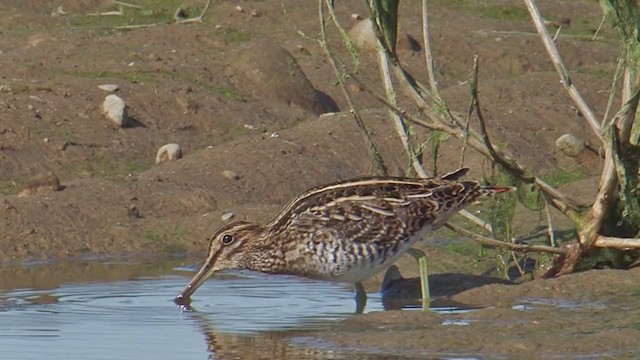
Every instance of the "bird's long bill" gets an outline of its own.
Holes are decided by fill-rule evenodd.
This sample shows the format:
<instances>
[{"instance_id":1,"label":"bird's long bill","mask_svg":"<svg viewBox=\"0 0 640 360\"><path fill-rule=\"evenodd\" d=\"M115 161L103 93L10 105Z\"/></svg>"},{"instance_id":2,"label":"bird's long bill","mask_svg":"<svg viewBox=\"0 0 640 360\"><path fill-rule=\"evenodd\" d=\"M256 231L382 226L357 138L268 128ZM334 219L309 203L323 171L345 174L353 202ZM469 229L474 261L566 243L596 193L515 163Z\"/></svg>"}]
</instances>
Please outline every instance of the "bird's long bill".
<instances>
[{"instance_id":1,"label":"bird's long bill","mask_svg":"<svg viewBox=\"0 0 640 360\"><path fill-rule=\"evenodd\" d=\"M175 297L175 302L180 304L184 302L188 302L192 294L208 279L210 275L214 272L212 263L207 260L204 264L188 284L176 298Z\"/></svg>"}]
</instances>

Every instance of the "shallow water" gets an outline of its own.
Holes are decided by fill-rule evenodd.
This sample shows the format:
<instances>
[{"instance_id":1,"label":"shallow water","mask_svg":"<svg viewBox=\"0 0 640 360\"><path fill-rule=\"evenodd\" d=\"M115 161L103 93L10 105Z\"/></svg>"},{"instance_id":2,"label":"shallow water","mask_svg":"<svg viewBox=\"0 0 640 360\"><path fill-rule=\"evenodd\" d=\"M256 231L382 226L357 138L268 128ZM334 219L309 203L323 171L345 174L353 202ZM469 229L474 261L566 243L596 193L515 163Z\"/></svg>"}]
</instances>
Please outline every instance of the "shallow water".
<instances>
[{"instance_id":1,"label":"shallow water","mask_svg":"<svg viewBox=\"0 0 640 360\"><path fill-rule=\"evenodd\" d=\"M535 349L542 343L547 355L567 355L564 346L568 340L556 340L550 329L556 328L571 339L594 336L574 351L588 358L627 352L637 356L638 298L636 290L625 293L609 292L598 301L571 300L560 297L531 297L535 292L524 289L513 307L463 308L463 304L432 302L441 317L419 316L405 312L392 314L378 322L371 317L358 319L346 326L332 327L338 321L353 316L356 306L351 285L284 276L274 276L251 272L215 275L195 293L191 305L195 311L184 311L172 301L194 274L195 267L176 268L177 262L143 264L127 262L109 263L91 261L77 264L38 264L0 268L0 359L302 359L389 359L410 357L447 359L462 358L495 358L502 353L511 354L514 340L521 348ZM379 293L370 293L365 312L384 310ZM615 342L593 335L603 331L612 332ZM510 328L528 336L513 339ZM419 346L406 347L415 336ZM408 301L407 307L418 310L420 306ZM404 319L398 324L392 325L396 318ZM539 283L541 294L546 283Z\"/></svg>"},{"instance_id":2,"label":"shallow water","mask_svg":"<svg viewBox=\"0 0 640 360\"><path fill-rule=\"evenodd\" d=\"M348 285L283 276L272 276L256 273L217 276L206 282L193 297L192 312L181 311L173 302L173 298L186 284L194 273L176 270L174 264L149 265L121 263L84 263L72 265L38 265L16 268L12 271L5 269L0 274L0 344L3 359L150 359L263 358L300 359L345 358L376 359L376 355L361 355L341 353L327 349L308 350L291 339L305 330L317 330L333 322L353 315L355 308L352 291ZM365 312L382 309L380 298L376 293L371 293Z\"/></svg>"}]
</instances>

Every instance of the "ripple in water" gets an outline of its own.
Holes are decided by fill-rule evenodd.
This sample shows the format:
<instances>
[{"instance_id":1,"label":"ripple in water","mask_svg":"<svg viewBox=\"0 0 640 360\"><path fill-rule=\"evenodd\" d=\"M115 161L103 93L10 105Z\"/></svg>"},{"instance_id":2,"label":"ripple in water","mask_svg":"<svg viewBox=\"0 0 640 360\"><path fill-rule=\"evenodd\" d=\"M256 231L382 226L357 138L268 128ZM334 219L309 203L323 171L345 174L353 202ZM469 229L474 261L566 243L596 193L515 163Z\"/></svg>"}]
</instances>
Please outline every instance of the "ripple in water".
<instances>
[{"instance_id":1,"label":"ripple in water","mask_svg":"<svg viewBox=\"0 0 640 360\"><path fill-rule=\"evenodd\" d=\"M146 276L124 281L100 282L64 283L51 290L20 289L0 292L0 347L3 358L18 360L25 359L154 359L258 358L267 355L266 351L278 351L279 358L301 359L342 358L372 359L377 356L356 357L332 351L313 352L291 344L289 336L304 329L317 329L332 322L353 315L355 308L354 295L349 285L284 276L273 276L256 273L241 273L241 276L219 276L208 281L194 294L192 305L196 312L181 312L172 299L188 283L189 277L173 275ZM370 293L366 311L382 310L380 297ZM44 265L41 271L48 271Z\"/></svg>"}]
</instances>

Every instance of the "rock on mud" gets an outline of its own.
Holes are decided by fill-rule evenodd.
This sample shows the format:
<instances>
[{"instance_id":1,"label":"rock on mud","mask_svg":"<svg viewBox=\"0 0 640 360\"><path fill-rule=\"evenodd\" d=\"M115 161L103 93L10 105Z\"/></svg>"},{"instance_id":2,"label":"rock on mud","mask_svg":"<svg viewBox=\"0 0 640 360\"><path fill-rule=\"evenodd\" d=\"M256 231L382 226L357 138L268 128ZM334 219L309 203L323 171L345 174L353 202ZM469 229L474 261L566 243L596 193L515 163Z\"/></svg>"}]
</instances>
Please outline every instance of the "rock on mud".
<instances>
[{"instance_id":1,"label":"rock on mud","mask_svg":"<svg viewBox=\"0 0 640 360\"><path fill-rule=\"evenodd\" d=\"M180 145L176 143L171 143L161 146L157 153L155 160L156 164L160 164L170 160L176 160L182 158L182 151Z\"/></svg>"},{"instance_id":2,"label":"rock on mud","mask_svg":"<svg viewBox=\"0 0 640 360\"><path fill-rule=\"evenodd\" d=\"M223 170L222 173L223 177L224 177L230 180L239 180L240 178L240 176L236 173L230 170Z\"/></svg>"},{"instance_id":3,"label":"rock on mud","mask_svg":"<svg viewBox=\"0 0 640 360\"><path fill-rule=\"evenodd\" d=\"M234 213L230 212L226 212L221 216L221 220L226 222L234 218L235 217Z\"/></svg>"},{"instance_id":4,"label":"rock on mud","mask_svg":"<svg viewBox=\"0 0 640 360\"><path fill-rule=\"evenodd\" d=\"M119 127L122 128L129 126L129 119L128 115L127 106L123 99L116 95L111 94L106 97L103 103L103 113L107 118L109 120Z\"/></svg>"},{"instance_id":5,"label":"rock on mud","mask_svg":"<svg viewBox=\"0 0 640 360\"><path fill-rule=\"evenodd\" d=\"M104 91L110 92L114 92L118 90L119 88L119 86L115 84L100 84L102 85L98 85L98 88Z\"/></svg>"},{"instance_id":6,"label":"rock on mud","mask_svg":"<svg viewBox=\"0 0 640 360\"><path fill-rule=\"evenodd\" d=\"M41 193L46 193L54 191L60 191L64 189L59 180L57 176L51 172L47 172L49 173L39 175L32 178L25 183L17 194L18 197L21 197L35 195Z\"/></svg>"},{"instance_id":7,"label":"rock on mud","mask_svg":"<svg viewBox=\"0 0 640 360\"><path fill-rule=\"evenodd\" d=\"M568 157L576 158L581 152L585 147L584 141L581 140L570 134L564 134L557 139L555 143L558 150Z\"/></svg>"}]
</instances>

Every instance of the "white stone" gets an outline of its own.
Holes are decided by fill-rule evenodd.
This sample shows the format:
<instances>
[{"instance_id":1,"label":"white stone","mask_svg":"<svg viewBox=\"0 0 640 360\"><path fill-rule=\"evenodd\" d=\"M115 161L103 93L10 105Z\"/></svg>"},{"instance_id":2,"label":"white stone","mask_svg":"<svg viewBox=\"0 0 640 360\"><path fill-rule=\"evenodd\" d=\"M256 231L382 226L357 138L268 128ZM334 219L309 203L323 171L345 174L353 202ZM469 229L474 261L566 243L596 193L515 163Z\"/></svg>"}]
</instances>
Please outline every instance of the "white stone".
<instances>
[{"instance_id":1,"label":"white stone","mask_svg":"<svg viewBox=\"0 0 640 360\"><path fill-rule=\"evenodd\" d=\"M157 153L155 161L157 165L167 161L180 159L182 157L182 153L180 145L176 143L172 143L161 146Z\"/></svg>"},{"instance_id":2,"label":"white stone","mask_svg":"<svg viewBox=\"0 0 640 360\"><path fill-rule=\"evenodd\" d=\"M566 156L576 158L580 152L584 149L585 145L583 141L570 134L564 134L557 139L555 144L559 151L560 151Z\"/></svg>"},{"instance_id":3,"label":"white stone","mask_svg":"<svg viewBox=\"0 0 640 360\"><path fill-rule=\"evenodd\" d=\"M376 50L377 46L377 39L370 19L365 19L357 23L349 30L349 34L355 46L360 49L365 50Z\"/></svg>"},{"instance_id":4,"label":"white stone","mask_svg":"<svg viewBox=\"0 0 640 360\"><path fill-rule=\"evenodd\" d=\"M115 124L119 127L125 127L129 124L129 120L127 112L127 107L125 101L121 98L116 95L108 95L103 103L103 112L106 117Z\"/></svg>"},{"instance_id":5,"label":"white stone","mask_svg":"<svg viewBox=\"0 0 640 360\"><path fill-rule=\"evenodd\" d=\"M230 212L226 212L228 213L224 213L221 217L222 220L226 222L227 221L228 221L235 217L234 213Z\"/></svg>"},{"instance_id":6,"label":"white stone","mask_svg":"<svg viewBox=\"0 0 640 360\"><path fill-rule=\"evenodd\" d=\"M98 88L105 91L110 92L114 92L118 90L119 88L119 86L115 84L100 84L102 85L98 85Z\"/></svg>"},{"instance_id":7,"label":"white stone","mask_svg":"<svg viewBox=\"0 0 640 360\"><path fill-rule=\"evenodd\" d=\"M230 180L239 180L240 178L240 176L234 172L230 170L224 170L223 172L222 170L222 175L226 178Z\"/></svg>"}]
</instances>

